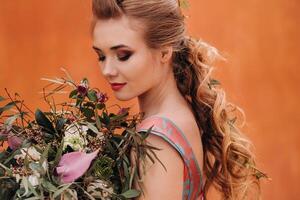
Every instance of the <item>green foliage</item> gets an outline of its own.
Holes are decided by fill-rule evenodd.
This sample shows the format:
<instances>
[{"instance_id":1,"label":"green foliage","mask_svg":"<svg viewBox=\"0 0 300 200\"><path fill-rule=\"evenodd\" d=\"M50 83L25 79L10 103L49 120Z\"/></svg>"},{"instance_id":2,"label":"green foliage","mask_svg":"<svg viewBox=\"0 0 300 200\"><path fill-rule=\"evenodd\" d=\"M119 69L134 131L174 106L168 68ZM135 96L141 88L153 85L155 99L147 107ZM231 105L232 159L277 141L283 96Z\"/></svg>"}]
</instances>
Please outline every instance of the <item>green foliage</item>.
<instances>
[{"instance_id":1,"label":"green foliage","mask_svg":"<svg viewBox=\"0 0 300 200\"><path fill-rule=\"evenodd\" d=\"M109 180L113 175L113 170L114 160L109 157L105 156L101 156L100 158L97 158L94 164L93 169L93 175L98 178L105 180Z\"/></svg>"},{"instance_id":2,"label":"green foliage","mask_svg":"<svg viewBox=\"0 0 300 200\"><path fill-rule=\"evenodd\" d=\"M90 101L95 102L97 101L96 91L94 90L90 90L89 92L88 90L87 96Z\"/></svg>"},{"instance_id":3,"label":"green foliage","mask_svg":"<svg viewBox=\"0 0 300 200\"><path fill-rule=\"evenodd\" d=\"M0 115L4 112L9 110L15 106L17 104L21 102L19 101L14 101L7 103L4 107L0 107ZM2 97L1 96L2 100L0 101L3 101L5 99Z\"/></svg>"},{"instance_id":4,"label":"green foliage","mask_svg":"<svg viewBox=\"0 0 300 200\"><path fill-rule=\"evenodd\" d=\"M38 125L44 128L45 131L49 133L54 134L56 132L54 128L52 123L41 110L37 109L35 113L35 119Z\"/></svg>"},{"instance_id":5,"label":"green foliage","mask_svg":"<svg viewBox=\"0 0 300 200\"><path fill-rule=\"evenodd\" d=\"M128 190L120 195L124 196L126 198L134 198L139 196L140 195L140 191L132 189L130 190Z\"/></svg>"},{"instance_id":6,"label":"green foliage","mask_svg":"<svg viewBox=\"0 0 300 200\"><path fill-rule=\"evenodd\" d=\"M96 199L103 194L98 191L104 192L105 188L98 187L101 182L108 182L113 190L107 190L112 199L127 199L134 198L140 195L140 191L133 189L133 181L138 178L138 167L132 167L148 157L151 161L159 160L153 151L160 150L149 145L146 141L151 129L146 132L136 132L135 127L141 120L141 113L131 116L129 114L129 108L121 108L118 113L109 112L106 103L107 97L96 88L90 90L87 79L81 80L80 91L77 84L70 79L47 79L55 89L46 89L42 91L51 91L43 94L45 102L50 106L49 111L44 112L39 109L33 112L25 106L23 101L14 98L8 93L8 98L0 97L0 103L6 102L0 109L0 114L5 113L5 117L0 117L0 131L9 131L10 135L23 139L19 147L13 150L9 148L5 151L0 152L0 199L59 199L77 195L79 199ZM92 163L87 172L76 180L76 182L64 185L56 174L56 167L65 153L72 151L72 148L64 150L64 143L66 135L66 128L75 124L75 130L86 142L82 151L89 153L98 149L99 153L97 157ZM70 102L55 103L53 96L70 85L73 87L68 96ZM132 149L138 149L135 156L139 160L132 163L129 155ZM39 175L36 180L37 185L32 185L32 181L29 176L38 173ZM7 136L4 134L0 136L0 141L7 141ZM29 150L30 146L36 150L32 156ZM91 185L90 189L88 193L87 185ZM114 134L121 129L121 134ZM12 111L14 107L18 112ZM38 160L33 159L38 155ZM7 127L13 128L8 130Z\"/></svg>"}]
</instances>

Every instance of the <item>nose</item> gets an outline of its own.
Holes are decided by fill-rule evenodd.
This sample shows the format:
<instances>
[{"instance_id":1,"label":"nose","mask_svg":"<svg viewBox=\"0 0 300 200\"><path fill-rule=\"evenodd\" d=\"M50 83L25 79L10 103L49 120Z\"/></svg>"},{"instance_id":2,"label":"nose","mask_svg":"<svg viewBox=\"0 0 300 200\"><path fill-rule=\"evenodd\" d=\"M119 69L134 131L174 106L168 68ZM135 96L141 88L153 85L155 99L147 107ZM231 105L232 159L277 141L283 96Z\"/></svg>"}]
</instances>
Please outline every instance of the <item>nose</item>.
<instances>
[{"instance_id":1,"label":"nose","mask_svg":"<svg viewBox=\"0 0 300 200\"><path fill-rule=\"evenodd\" d=\"M102 63L102 74L106 77L114 77L118 75L118 71L116 67L114 65L113 60L111 60L107 59L106 62Z\"/></svg>"}]
</instances>

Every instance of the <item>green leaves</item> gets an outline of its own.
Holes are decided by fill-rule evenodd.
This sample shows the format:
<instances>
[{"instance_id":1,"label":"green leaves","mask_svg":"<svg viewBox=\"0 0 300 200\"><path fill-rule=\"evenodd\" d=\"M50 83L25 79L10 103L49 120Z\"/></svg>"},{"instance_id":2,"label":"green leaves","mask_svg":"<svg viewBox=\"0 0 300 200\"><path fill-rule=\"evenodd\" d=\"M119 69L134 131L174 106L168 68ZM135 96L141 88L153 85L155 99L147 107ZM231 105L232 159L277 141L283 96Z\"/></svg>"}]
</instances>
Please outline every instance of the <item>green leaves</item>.
<instances>
[{"instance_id":1,"label":"green leaves","mask_svg":"<svg viewBox=\"0 0 300 200\"><path fill-rule=\"evenodd\" d=\"M20 103L20 101L14 101L10 102L3 107L0 107L0 115L5 111L9 110L10 109L16 105L18 103Z\"/></svg>"},{"instance_id":2,"label":"green leaves","mask_svg":"<svg viewBox=\"0 0 300 200\"><path fill-rule=\"evenodd\" d=\"M124 196L122 197L129 198L134 198L139 196L140 195L140 191L133 189L129 189L131 190L128 190L120 195Z\"/></svg>"},{"instance_id":3,"label":"green leaves","mask_svg":"<svg viewBox=\"0 0 300 200\"><path fill-rule=\"evenodd\" d=\"M97 100L96 91L94 90L89 90L87 94L87 96L90 101L97 102Z\"/></svg>"},{"instance_id":4,"label":"green leaves","mask_svg":"<svg viewBox=\"0 0 300 200\"><path fill-rule=\"evenodd\" d=\"M35 113L35 118L38 125L42 126L45 130L46 131L49 133L55 134L55 130L51 122L41 110L37 109Z\"/></svg>"},{"instance_id":5,"label":"green leaves","mask_svg":"<svg viewBox=\"0 0 300 200\"><path fill-rule=\"evenodd\" d=\"M9 99L0 96L0 103L5 106L0 107L0 114L7 111L4 117L0 119L2 124L10 125L12 127L9 133L24 139L21 148L14 150L9 148L5 151L0 153L0 187L14 185L5 180L11 180L15 183L15 178L11 178L15 172L11 169L21 168L28 171L38 173L38 186L35 178L35 184L31 184L31 177L20 174L20 178L24 187L20 188L19 183L14 190L12 186L8 191L0 190L0 199L16 198L39 199L45 199L66 198L73 195L78 196L78 199L97 199L101 192L109 192L113 198L125 200L140 196L140 191L133 189L133 181L139 176L139 171L138 164L148 157L153 163L156 158L153 154L157 148L147 145L146 140L151 130L140 134L136 132L135 128L140 119L140 113L133 116L129 115L129 108L122 108L117 105L107 107L106 102L108 99L106 93L102 93L98 88L90 89L87 79L85 79L79 84L63 79L51 80L50 86L60 84L53 89L42 90L45 92L43 97L51 109L44 112L38 109L33 113L23 102L8 94ZM100 151L98 157L92 163L88 171L74 182L69 184L62 184L62 179L55 173L59 162L66 152L73 151L73 149L64 150L64 143L71 141L77 141L71 137L78 136L84 140L83 151L87 153L96 149ZM73 87L71 92L66 96L70 98L67 102L55 103L53 95L70 85ZM33 155L29 155L28 150L25 156L22 148L28 148L33 146L38 151L30 154L40 154L39 160L32 160ZM137 161L131 162L129 152L132 148L137 149ZM112 113L109 109L114 106L120 108L117 113ZM95 188L94 193L88 190L89 182ZM8 139L4 133L0 138L0 142ZM73 130L66 129L67 127L76 124ZM28 113L32 113L35 119L31 119ZM11 100L7 103L1 103L6 100ZM102 185L99 183L107 183L107 185ZM22 111L26 108L28 112Z\"/></svg>"},{"instance_id":6,"label":"green leaves","mask_svg":"<svg viewBox=\"0 0 300 200\"><path fill-rule=\"evenodd\" d=\"M48 190L49 191L53 192L57 191L57 187L56 187L50 182L44 179L42 181L42 186Z\"/></svg>"},{"instance_id":7,"label":"green leaves","mask_svg":"<svg viewBox=\"0 0 300 200\"><path fill-rule=\"evenodd\" d=\"M72 91L71 91L69 95L69 98L74 99L76 99L78 92L78 90L76 89Z\"/></svg>"},{"instance_id":8,"label":"green leaves","mask_svg":"<svg viewBox=\"0 0 300 200\"><path fill-rule=\"evenodd\" d=\"M16 114L6 119L5 124L7 126L11 126L16 120L18 118L22 115L18 113L19 114Z\"/></svg>"},{"instance_id":9,"label":"green leaves","mask_svg":"<svg viewBox=\"0 0 300 200\"><path fill-rule=\"evenodd\" d=\"M61 117L57 119L55 127L56 127L56 130L61 131L62 130L64 126L67 121L67 119L63 118L62 119Z\"/></svg>"},{"instance_id":10,"label":"green leaves","mask_svg":"<svg viewBox=\"0 0 300 200\"><path fill-rule=\"evenodd\" d=\"M72 185L72 183L68 184L61 185L59 189L54 192L53 198L55 198L59 196L60 195Z\"/></svg>"},{"instance_id":11,"label":"green leaves","mask_svg":"<svg viewBox=\"0 0 300 200\"><path fill-rule=\"evenodd\" d=\"M94 162L93 169L93 174L97 177L105 180L109 180L113 175L113 168L114 160L107 156L103 156L99 158Z\"/></svg>"},{"instance_id":12,"label":"green leaves","mask_svg":"<svg viewBox=\"0 0 300 200\"><path fill-rule=\"evenodd\" d=\"M94 115L94 110L90 108L84 107L82 107L81 110L84 116L89 119L93 117Z\"/></svg>"},{"instance_id":13,"label":"green leaves","mask_svg":"<svg viewBox=\"0 0 300 200\"><path fill-rule=\"evenodd\" d=\"M106 112L103 112L102 115L102 120L100 117L100 119L104 124L108 125L110 122L111 121L109 116L108 116Z\"/></svg>"}]
</instances>

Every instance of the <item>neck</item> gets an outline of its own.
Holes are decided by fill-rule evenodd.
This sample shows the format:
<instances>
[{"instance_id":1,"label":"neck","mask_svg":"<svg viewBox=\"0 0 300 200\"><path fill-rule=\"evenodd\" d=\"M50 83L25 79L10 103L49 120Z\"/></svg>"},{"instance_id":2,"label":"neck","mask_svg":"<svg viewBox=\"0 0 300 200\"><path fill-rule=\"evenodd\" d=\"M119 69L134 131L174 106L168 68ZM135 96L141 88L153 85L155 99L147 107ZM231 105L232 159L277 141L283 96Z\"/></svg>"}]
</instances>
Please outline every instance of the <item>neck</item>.
<instances>
[{"instance_id":1,"label":"neck","mask_svg":"<svg viewBox=\"0 0 300 200\"><path fill-rule=\"evenodd\" d=\"M176 84L173 74L171 74L168 78L163 81L162 81L156 86L152 88L138 97L138 99L140 111L144 113L144 118L157 114L172 113L174 112L174 108L178 109L183 106L182 105L187 103L182 96L179 91Z\"/></svg>"}]
</instances>

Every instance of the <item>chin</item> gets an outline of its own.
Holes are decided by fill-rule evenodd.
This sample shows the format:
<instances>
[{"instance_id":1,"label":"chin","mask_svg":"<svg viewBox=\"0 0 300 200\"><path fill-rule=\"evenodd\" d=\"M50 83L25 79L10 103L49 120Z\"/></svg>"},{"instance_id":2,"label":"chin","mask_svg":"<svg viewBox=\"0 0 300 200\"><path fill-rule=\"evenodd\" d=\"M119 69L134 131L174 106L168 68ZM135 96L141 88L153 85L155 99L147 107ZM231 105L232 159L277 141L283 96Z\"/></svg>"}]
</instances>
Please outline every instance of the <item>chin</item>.
<instances>
[{"instance_id":1,"label":"chin","mask_svg":"<svg viewBox=\"0 0 300 200\"><path fill-rule=\"evenodd\" d=\"M125 93L121 94L123 93L115 93L115 96L118 100L123 101L128 101L136 97L135 95L123 94Z\"/></svg>"}]
</instances>

